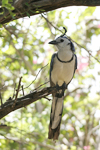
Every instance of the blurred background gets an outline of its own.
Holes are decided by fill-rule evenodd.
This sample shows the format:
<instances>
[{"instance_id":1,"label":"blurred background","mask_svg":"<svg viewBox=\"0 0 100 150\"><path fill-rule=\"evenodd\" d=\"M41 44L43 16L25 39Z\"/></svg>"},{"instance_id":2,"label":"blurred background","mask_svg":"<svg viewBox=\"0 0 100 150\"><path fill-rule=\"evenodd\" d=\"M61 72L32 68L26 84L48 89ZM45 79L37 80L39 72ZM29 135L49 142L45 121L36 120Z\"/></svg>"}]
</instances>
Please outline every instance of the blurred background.
<instances>
[{"instance_id":1,"label":"blurred background","mask_svg":"<svg viewBox=\"0 0 100 150\"><path fill-rule=\"evenodd\" d=\"M75 74L74 78L70 84L65 94L63 115L62 119L60 136L58 141L54 142L48 139L48 133L49 117L51 109L51 102L44 98L39 100L36 102L31 104L24 108L15 111L11 113L5 117L0 121L0 150L100 150L100 82L100 23L100 7L77 7L73 6L55 10L47 13L43 13L43 14L16 20L9 23L0 28L0 90L2 97L4 103L9 97L13 97L14 90L18 85L19 79L22 75L22 84L24 88L30 86L24 90L25 94L29 93L43 83L44 85L39 88L49 87L49 83L44 84L44 83L49 81L49 69L50 61L52 54L56 51L55 47L48 44L49 41L54 39L62 34L63 30L63 26L68 29L67 36L71 37L74 41L76 52L78 59L78 68ZM19 97L23 95L22 90L19 94ZM42 67L44 67L39 74L38 73ZM52 99L51 95L49 95L48 98ZM36 77L37 73L38 74L37 79Z\"/></svg>"}]
</instances>

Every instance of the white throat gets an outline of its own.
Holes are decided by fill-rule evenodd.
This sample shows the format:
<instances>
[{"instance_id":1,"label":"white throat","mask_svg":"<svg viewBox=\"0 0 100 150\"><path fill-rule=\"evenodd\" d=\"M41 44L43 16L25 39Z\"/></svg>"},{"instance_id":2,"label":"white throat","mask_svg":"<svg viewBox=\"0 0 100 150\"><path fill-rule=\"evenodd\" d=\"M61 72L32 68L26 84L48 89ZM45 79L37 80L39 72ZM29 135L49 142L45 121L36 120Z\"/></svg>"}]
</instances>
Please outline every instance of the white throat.
<instances>
[{"instance_id":1,"label":"white throat","mask_svg":"<svg viewBox=\"0 0 100 150\"><path fill-rule=\"evenodd\" d=\"M58 56L61 60L66 61L70 60L72 58L73 52L69 49L62 49L64 50L59 50L58 52Z\"/></svg>"}]
</instances>

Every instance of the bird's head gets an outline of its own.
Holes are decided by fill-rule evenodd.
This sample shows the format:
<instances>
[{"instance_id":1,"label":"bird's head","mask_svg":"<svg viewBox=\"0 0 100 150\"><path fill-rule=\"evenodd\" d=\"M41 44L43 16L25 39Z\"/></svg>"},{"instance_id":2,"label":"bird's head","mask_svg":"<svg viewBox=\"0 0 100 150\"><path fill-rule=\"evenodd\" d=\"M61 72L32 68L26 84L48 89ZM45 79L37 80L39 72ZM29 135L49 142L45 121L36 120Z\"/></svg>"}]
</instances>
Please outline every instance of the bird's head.
<instances>
[{"instance_id":1,"label":"bird's head","mask_svg":"<svg viewBox=\"0 0 100 150\"><path fill-rule=\"evenodd\" d=\"M73 43L71 41L65 34L67 32L66 28L63 27L65 31L65 33L54 40L49 42L49 44L51 44L56 45L59 50L66 49L71 49L74 53L75 51L75 49Z\"/></svg>"}]
</instances>

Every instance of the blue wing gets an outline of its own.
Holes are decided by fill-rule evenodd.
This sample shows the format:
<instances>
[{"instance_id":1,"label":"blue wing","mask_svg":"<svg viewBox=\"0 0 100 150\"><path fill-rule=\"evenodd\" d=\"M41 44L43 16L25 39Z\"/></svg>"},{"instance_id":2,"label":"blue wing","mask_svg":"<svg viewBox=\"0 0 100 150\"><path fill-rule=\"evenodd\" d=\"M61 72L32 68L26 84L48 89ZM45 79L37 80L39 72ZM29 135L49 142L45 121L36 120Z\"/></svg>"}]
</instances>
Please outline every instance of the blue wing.
<instances>
[{"instance_id":1,"label":"blue wing","mask_svg":"<svg viewBox=\"0 0 100 150\"><path fill-rule=\"evenodd\" d=\"M72 52L75 52L75 48L73 43L71 41L71 48ZM75 69L74 72L77 68L77 58L76 54L74 54L75 56Z\"/></svg>"},{"instance_id":2,"label":"blue wing","mask_svg":"<svg viewBox=\"0 0 100 150\"><path fill-rule=\"evenodd\" d=\"M55 59L56 54L55 52L52 56L50 64L50 82L51 80L51 73L53 69L54 57Z\"/></svg>"},{"instance_id":3,"label":"blue wing","mask_svg":"<svg viewBox=\"0 0 100 150\"><path fill-rule=\"evenodd\" d=\"M75 52L75 48L73 43L71 41L71 49L74 53Z\"/></svg>"},{"instance_id":4,"label":"blue wing","mask_svg":"<svg viewBox=\"0 0 100 150\"><path fill-rule=\"evenodd\" d=\"M75 53L75 71L77 68L77 57Z\"/></svg>"}]
</instances>

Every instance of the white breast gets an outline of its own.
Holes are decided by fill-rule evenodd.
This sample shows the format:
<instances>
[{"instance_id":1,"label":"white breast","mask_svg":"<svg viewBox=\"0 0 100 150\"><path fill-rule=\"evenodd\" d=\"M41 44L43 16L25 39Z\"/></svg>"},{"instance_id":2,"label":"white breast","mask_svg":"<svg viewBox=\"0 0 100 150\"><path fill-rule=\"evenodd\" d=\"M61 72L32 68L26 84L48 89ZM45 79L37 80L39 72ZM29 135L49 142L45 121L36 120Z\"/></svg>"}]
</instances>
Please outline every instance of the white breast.
<instances>
[{"instance_id":1,"label":"white breast","mask_svg":"<svg viewBox=\"0 0 100 150\"><path fill-rule=\"evenodd\" d=\"M68 63L64 63L60 62L55 56L54 60L53 69L51 73L51 79L56 86L57 82L60 87L64 82L67 84L71 81L72 78L74 73L75 61L75 56L72 61Z\"/></svg>"}]
</instances>

